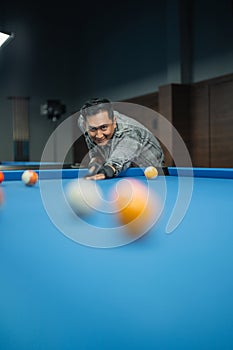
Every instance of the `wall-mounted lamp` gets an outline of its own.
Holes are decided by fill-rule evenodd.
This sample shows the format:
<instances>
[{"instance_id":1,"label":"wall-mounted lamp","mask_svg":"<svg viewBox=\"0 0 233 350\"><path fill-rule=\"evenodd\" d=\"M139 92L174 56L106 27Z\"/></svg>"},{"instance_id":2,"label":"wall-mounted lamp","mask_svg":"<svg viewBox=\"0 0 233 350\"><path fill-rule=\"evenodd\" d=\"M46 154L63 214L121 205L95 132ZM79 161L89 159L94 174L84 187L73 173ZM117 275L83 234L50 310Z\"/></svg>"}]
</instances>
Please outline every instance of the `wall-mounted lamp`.
<instances>
[{"instance_id":1,"label":"wall-mounted lamp","mask_svg":"<svg viewBox=\"0 0 233 350\"><path fill-rule=\"evenodd\" d=\"M10 34L5 32L1 32L0 30L0 48L4 45L8 43L9 43L10 40L13 39L14 35L15 34L11 33Z\"/></svg>"},{"instance_id":2,"label":"wall-mounted lamp","mask_svg":"<svg viewBox=\"0 0 233 350\"><path fill-rule=\"evenodd\" d=\"M66 111L66 106L59 101L61 100L47 100L47 103L43 105L41 105L41 115L45 115L51 120L54 122L56 122Z\"/></svg>"}]
</instances>

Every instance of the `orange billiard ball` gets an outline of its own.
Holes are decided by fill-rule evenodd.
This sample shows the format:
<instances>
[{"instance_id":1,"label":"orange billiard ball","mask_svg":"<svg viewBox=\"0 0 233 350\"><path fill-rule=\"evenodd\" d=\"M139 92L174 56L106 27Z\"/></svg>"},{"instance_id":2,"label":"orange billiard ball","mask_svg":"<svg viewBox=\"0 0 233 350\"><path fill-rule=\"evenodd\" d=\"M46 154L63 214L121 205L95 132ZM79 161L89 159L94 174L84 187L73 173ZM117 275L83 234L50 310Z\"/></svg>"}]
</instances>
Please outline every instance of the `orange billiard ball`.
<instances>
[{"instance_id":1,"label":"orange billiard ball","mask_svg":"<svg viewBox=\"0 0 233 350\"><path fill-rule=\"evenodd\" d=\"M116 185L114 189L113 196L113 202L116 209L115 212L119 222L125 229L128 233L134 235L138 236L148 231L152 224L157 221L160 210L160 202L155 195L151 193L149 188L142 182L138 180L134 179L124 179L119 181Z\"/></svg>"},{"instance_id":2,"label":"orange billiard ball","mask_svg":"<svg viewBox=\"0 0 233 350\"><path fill-rule=\"evenodd\" d=\"M4 173L0 171L0 185L4 180Z\"/></svg>"},{"instance_id":3,"label":"orange billiard ball","mask_svg":"<svg viewBox=\"0 0 233 350\"><path fill-rule=\"evenodd\" d=\"M151 166L150 166L146 168L144 172L144 176L145 175L147 179L155 179L158 175L158 171L155 167Z\"/></svg>"},{"instance_id":4,"label":"orange billiard ball","mask_svg":"<svg viewBox=\"0 0 233 350\"><path fill-rule=\"evenodd\" d=\"M22 177L21 177L23 182L28 186L32 186L36 184L38 180L38 176L36 172L32 170L27 170L23 172Z\"/></svg>"}]
</instances>

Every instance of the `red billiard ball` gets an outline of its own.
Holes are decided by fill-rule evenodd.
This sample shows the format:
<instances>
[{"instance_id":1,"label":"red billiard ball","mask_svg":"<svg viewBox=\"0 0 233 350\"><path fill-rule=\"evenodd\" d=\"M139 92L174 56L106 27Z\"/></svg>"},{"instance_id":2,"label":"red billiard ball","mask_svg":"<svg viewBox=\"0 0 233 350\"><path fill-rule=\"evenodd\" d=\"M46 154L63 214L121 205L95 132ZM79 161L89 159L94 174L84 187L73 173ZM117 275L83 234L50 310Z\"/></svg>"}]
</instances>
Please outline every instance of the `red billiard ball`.
<instances>
[{"instance_id":1,"label":"red billiard ball","mask_svg":"<svg viewBox=\"0 0 233 350\"><path fill-rule=\"evenodd\" d=\"M0 171L0 185L4 180L4 173Z\"/></svg>"}]
</instances>

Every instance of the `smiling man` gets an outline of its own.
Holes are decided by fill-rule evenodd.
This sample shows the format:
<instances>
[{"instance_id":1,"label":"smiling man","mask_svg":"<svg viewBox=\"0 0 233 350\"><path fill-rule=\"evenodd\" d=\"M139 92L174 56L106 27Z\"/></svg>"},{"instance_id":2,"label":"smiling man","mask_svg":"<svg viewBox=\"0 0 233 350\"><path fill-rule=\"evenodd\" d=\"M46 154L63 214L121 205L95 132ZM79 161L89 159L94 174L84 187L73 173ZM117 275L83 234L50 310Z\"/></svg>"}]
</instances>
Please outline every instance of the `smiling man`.
<instances>
[{"instance_id":1,"label":"smiling man","mask_svg":"<svg viewBox=\"0 0 233 350\"><path fill-rule=\"evenodd\" d=\"M164 158L162 149L158 141L147 128L135 120L116 111L114 111L110 101L106 99L93 99L86 102L80 111L80 116L78 120L78 125L84 134L88 149L90 158L89 169L89 179L99 180L107 178L111 178L117 176L122 171L130 167L162 166Z\"/></svg>"}]
</instances>

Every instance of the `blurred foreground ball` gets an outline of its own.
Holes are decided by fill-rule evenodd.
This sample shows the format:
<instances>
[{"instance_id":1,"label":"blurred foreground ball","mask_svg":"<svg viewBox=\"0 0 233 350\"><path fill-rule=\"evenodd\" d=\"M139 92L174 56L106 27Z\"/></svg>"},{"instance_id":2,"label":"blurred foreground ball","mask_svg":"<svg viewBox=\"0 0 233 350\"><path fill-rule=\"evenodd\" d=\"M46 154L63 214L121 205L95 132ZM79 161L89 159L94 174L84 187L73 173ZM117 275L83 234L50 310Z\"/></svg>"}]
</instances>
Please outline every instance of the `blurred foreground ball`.
<instances>
[{"instance_id":1,"label":"blurred foreground ball","mask_svg":"<svg viewBox=\"0 0 233 350\"><path fill-rule=\"evenodd\" d=\"M66 197L69 204L73 210L77 215L83 216L87 216L92 214L100 208L102 200L102 193L99 187L95 181L82 179L76 179L69 183L66 188Z\"/></svg>"},{"instance_id":2,"label":"blurred foreground ball","mask_svg":"<svg viewBox=\"0 0 233 350\"><path fill-rule=\"evenodd\" d=\"M113 202L116 209L115 211L118 219L121 224L129 234L137 235L141 235L147 232L157 221L159 217L161 210L161 203L159 197L148 187L143 183L138 180L132 179L124 179L119 181L116 185L114 189L113 196Z\"/></svg>"}]
</instances>

